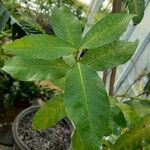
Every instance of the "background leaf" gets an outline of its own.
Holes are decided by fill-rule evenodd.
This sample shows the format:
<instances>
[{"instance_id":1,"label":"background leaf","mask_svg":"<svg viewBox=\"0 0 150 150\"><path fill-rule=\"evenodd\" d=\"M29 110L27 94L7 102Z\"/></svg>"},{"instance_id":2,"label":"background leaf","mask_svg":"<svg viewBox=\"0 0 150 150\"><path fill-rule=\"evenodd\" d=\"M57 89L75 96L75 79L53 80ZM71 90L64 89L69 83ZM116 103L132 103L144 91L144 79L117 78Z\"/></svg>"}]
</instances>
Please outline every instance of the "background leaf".
<instances>
[{"instance_id":1,"label":"background leaf","mask_svg":"<svg viewBox=\"0 0 150 150\"><path fill-rule=\"evenodd\" d=\"M132 19L134 15L131 15L123 13L118 13L116 14L110 14L103 18L94 25L91 29L85 36L81 42L81 49L91 49L99 47L112 42L119 39L119 38L126 29L128 24L129 24L130 20Z\"/></svg>"},{"instance_id":2,"label":"background leaf","mask_svg":"<svg viewBox=\"0 0 150 150\"><path fill-rule=\"evenodd\" d=\"M144 99L140 100L134 99L136 100L132 100L128 102L128 103L136 113L140 115L142 117L143 117L148 114L150 114L150 99Z\"/></svg>"},{"instance_id":3,"label":"background leaf","mask_svg":"<svg viewBox=\"0 0 150 150\"><path fill-rule=\"evenodd\" d=\"M47 102L37 111L35 115L32 123L32 127L36 129L46 129L54 125L59 121L64 118L65 118L66 114L65 113L65 109L63 100L63 96L61 95L57 95L55 96Z\"/></svg>"},{"instance_id":4,"label":"background leaf","mask_svg":"<svg viewBox=\"0 0 150 150\"><path fill-rule=\"evenodd\" d=\"M3 70L11 75L16 78L20 80L29 81L40 80L53 79L57 79L61 78L65 76L69 68L68 67L64 62L62 59L59 59L51 61L47 60L35 59L29 60L31 59L25 59L17 57L15 57L11 59L8 59L5 63L4 67L2 68Z\"/></svg>"},{"instance_id":5,"label":"background leaf","mask_svg":"<svg viewBox=\"0 0 150 150\"><path fill-rule=\"evenodd\" d=\"M97 70L104 70L112 68L121 64L123 64L129 60L134 53L137 47L138 43L137 41L133 42L117 41L116 41L109 44L103 46L99 48L95 49L88 50L84 56L83 57L81 61L83 62L81 63L87 64L91 66Z\"/></svg>"},{"instance_id":6,"label":"background leaf","mask_svg":"<svg viewBox=\"0 0 150 150\"><path fill-rule=\"evenodd\" d=\"M111 112L113 121L118 125L123 128L127 126L126 121L124 115L122 111L119 107L115 106L111 106Z\"/></svg>"},{"instance_id":7,"label":"background leaf","mask_svg":"<svg viewBox=\"0 0 150 150\"><path fill-rule=\"evenodd\" d=\"M0 30L2 30L6 24L10 16L10 15L3 5L0 3Z\"/></svg>"},{"instance_id":8,"label":"background leaf","mask_svg":"<svg viewBox=\"0 0 150 150\"><path fill-rule=\"evenodd\" d=\"M84 144L83 144L80 136L76 130L75 131L72 137L72 150L85 150Z\"/></svg>"},{"instance_id":9,"label":"background leaf","mask_svg":"<svg viewBox=\"0 0 150 150\"><path fill-rule=\"evenodd\" d=\"M149 124L144 125L140 127L134 128L130 130L124 134L120 136L118 140L115 142L114 146L114 150L124 150L122 149L133 150L139 149L144 145L145 145L149 144L150 140L150 121ZM149 118L148 120L150 120Z\"/></svg>"},{"instance_id":10,"label":"background leaf","mask_svg":"<svg viewBox=\"0 0 150 150\"><path fill-rule=\"evenodd\" d=\"M57 37L68 42L69 43L70 43L76 47L78 47L79 44L81 40L82 32L80 22L78 18L73 15L69 8L68 8L64 6L63 6L59 8L57 8L57 7L53 9L52 15L51 18L51 24L54 31Z\"/></svg>"},{"instance_id":11,"label":"background leaf","mask_svg":"<svg viewBox=\"0 0 150 150\"><path fill-rule=\"evenodd\" d=\"M138 15L134 17L133 20L135 25L139 24L143 18L144 14L145 6L145 1L143 0L129 0L129 11L131 14L135 14Z\"/></svg>"},{"instance_id":12,"label":"background leaf","mask_svg":"<svg viewBox=\"0 0 150 150\"><path fill-rule=\"evenodd\" d=\"M44 34L39 34L37 35L32 35L26 36L7 45L3 46L3 48L5 51L6 52L10 52L18 56L25 57L26 57L29 59L33 58L40 59L46 59L51 60L56 59L63 56L68 55L74 52L75 50L75 48L71 45L53 36L48 35Z\"/></svg>"},{"instance_id":13,"label":"background leaf","mask_svg":"<svg viewBox=\"0 0 150 150\"><path fill-rule=\"evenodd\" d=\"M111 104L112 105L116 106L121 109L124 115L127 122L130 127L135 126L135 127L138 126L141 120L141 117L137 114L135 110L133 110L131 106L127 104L120 102L115 98L113 97L109 97Z\"/></svg>"},{"instance_id":14,"label":"background leaf","mask_svg":"<svg viewBox=\"0 0 150 150\"><path fill-rule=\"evenodd\" d=\"M69 71L66 78L65 93L64 92L65 105L66 113L70 120L72 120L82 140L84 145L86 146L86 150L99 150L100 142L103 136L106 131L109 124L110 114L110 109L109 102L106 91L105 92L104 86L101 80L95 70L94 71L91 67L78 63L77 64L74 68Z\"/></svg>"}]
</instances>

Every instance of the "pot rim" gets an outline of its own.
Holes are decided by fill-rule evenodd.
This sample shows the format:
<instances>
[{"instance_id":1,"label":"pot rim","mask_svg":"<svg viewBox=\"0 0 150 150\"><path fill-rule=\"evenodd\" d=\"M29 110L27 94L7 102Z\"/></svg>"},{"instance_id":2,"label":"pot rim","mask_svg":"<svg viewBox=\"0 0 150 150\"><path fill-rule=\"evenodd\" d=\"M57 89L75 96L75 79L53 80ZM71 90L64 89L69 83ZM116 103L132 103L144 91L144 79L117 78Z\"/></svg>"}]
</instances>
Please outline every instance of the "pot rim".
<instances>
[{"instance_id":1,"label":"pot rim","mask_svg":"<svg viewBox=\"0 0 150 150\"><path fill-rule=\"evenodd\" d=\"M38 109L39 108L41 107L38 105L36 106L31 106L25 109L18 114L13 123L12 127L12 131L14 140L17 144L18 145L20 146L22 150L30 150L27 146L19 137L18 128L20 120L26 115L31 112Z\"/></svg>"}]
</instances>

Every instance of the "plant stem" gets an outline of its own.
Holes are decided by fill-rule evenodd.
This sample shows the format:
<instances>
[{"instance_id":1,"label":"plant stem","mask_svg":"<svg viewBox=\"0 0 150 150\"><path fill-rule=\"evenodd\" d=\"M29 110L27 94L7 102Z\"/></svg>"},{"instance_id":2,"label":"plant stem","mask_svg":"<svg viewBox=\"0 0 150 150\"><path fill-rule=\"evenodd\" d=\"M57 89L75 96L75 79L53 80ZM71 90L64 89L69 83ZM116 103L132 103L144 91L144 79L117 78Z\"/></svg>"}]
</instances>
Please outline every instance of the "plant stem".
<instances>
[{"instance_id":1,"label":"plant stem","mask_svg":"<svg viewBox=\"0 0 150 150\"><path fill-rule=\"evenodd\" d=\"M109 95L113 96L114 94L114 89L115 79L116 75L117 67L114 67L112 70L111 76L110 79L109 93ZM122 0L114 0L113 3L113 7L112 12L115 13L122 11L121 10Z\"/></svg>"},{"instance_id":2,"label":"plant stem","mask_svg":"<svg viewBox=\"0 0 150 150\"><path fill-rule=\"evenodd\" d=\"M113 7L112 11L113 13L117 13L121 11L122 0L114 0L113 3Z\"/></svg>"},{"instance_id":3,"label":"plant stem","mask_svg":"<svg viewBox=\"0 0 150 150\"><path fill-rule=\"evenodd\" d=\"M113 96L114 94L114 87L116 74L117 68L115 67L113 68L112 69L110 79L109 91L109 95Z\"/></svg>"},{"instance_id":4,"label":"plant stem","mask_svg":"<svg viewBox=\"0 0 150 150\"><path fill-rule=\"evenodd\" d=\"M80 50L77 55L77 61L79 61L82 53L82 50Z\"/></svg>"},{"instance_id":5,"label":"plant stem","mask_svg":"<svg viewBox=\"0 0 150 150\"><path fill-rule=\"evenodd\" d=\"M108 75L108 70L105 70L103 73L103 82L106 87L106 83Z\"/></svg>"}]
</instances>

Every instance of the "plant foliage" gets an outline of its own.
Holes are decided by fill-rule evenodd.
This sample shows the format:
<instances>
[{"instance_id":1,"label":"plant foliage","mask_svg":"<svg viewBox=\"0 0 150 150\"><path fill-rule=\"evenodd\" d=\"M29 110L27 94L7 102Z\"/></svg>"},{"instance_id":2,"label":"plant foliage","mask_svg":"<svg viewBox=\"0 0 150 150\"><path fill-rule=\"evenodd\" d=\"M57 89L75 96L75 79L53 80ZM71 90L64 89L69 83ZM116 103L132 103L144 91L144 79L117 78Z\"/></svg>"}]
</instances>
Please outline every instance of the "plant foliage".
<instances>
[{"instance_id":1,"label":"plant foliage","mask_svg":"<svg viewBox=\"0 0 150 150\"><path fill-rule=\"evenodd\" d=\"M144 145L148 145L150 142L150 116L148 115L143 118L143 122L139 127L135 128L132 129L127 132L119 137L117 141L115 142L114 146L114 150L120 150L124 149L129 150L133 149L131 150L141 149Z\"/></svg>"},{"instance_id":2,"label":"plant foliage","mask_svg":"<svg viewBox=\"0 0 150 150\"><path fill-rule=\"evenodd\" d=\"M32 123L33 128L40 129L46 129L50 127L51 126L55 125L55 124L66 116L65 111L64 103L63 100L63 96L61 95L58 95L54 96L51 100L46 102L43 107L41 107L35 115L35 116L33 120L33 125ZM44 117L44 121L43 119Z\"/></svg>"},{"instance_id":3,"label":"plant foliage","mask_svg":"<svg viewBox=\"0 0 150 150\"><path fill-rule=\"evenodd\" d=\"M54 9L51 18L52 25L55 32L56 36L44 35L26 36L3 47L4 51L11 53L14 57L7 60L3 68L2 69L17 79L29 81L32 80L55 79L53 80L64 78L65 84L63 101L64 99L65 114L74 124L77 134L79 134L72 139L75 140L79 136L85 150L99 150L101 142L108 129L111 115L109 98L103 84L96 71L97 70L103 70L126 62L132 55L137 46L137 42L130 43L119 41L121 35L134 15L124 14L126 13L110 14L108 15L96 23L90 31L82 38L81 26L78 19L72 15L69 9L62 6L62 7ZM51 119L46 117L47 124L37 126L37 122L41 122L41 114L46 110L45 114L54 115L51 109L55 109L57 103L60 110L62 100L58 102L56 98L56 103L50 102L44 105L36 115L35 120L34 127L39 127L44 128L55 123L64 116L64 111L54 119L53 116ZM93 54L100 58L100 63L97 61L96 65L88 62L95 59ZM116 121L115 115L118 115L118 111L114 113L114 120ZM73 149L78 150L77 146L73 145ZM119 125L124 126L123 122L118 122ZM106 49L108 51L105 57L104 53ZM119 117L123 118L123 117L119 112ZM114 62L109 59L113 58ZM103 58L105 59L103 64Z\"/></svg>"},{"instance_id":4,"label":"plant foliage","mask_svg":"<svg viewBox=\"0 0 150 150\"><path fill-rule=\"evenodd\" d=\"M139 24L143 18L144 14L145 6L145 0L128 0L129 6L128 5L129 9L129 12L132 14L136 14L136 15L133 19L135 25Z\"/></svg>"}]
</instances>

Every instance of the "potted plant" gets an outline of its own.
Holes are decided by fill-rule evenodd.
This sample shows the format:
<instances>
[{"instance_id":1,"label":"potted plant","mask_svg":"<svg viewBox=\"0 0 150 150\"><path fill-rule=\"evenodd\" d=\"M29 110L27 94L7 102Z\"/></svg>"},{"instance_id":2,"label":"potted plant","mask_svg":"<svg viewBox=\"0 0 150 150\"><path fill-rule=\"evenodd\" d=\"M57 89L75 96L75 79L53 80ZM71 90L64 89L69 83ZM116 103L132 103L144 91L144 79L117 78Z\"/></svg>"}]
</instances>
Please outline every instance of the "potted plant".
<instances>
[{"instance_id":1,"label":"potted plant","mask_svg":"<svg viewBox=\"0 0 150 150\"><path fill-rule=\"evenodd\" d=\"M31 81L47 79L59 83L65 82L64 90L62 91L61 95L57 95L51 100L44 104L44 105L36 114L32 125L34 128L43 129L50 127L67 116L72 123L74 127L72 139L72 149L97 150L99 149L104 135L107 134L111 116L110 102L106 91L102 81L96 71L102 71L127 62L133 54L139 42L127 42L119 40L120 37L127 27L129 22L134 16L134 15L122 13L113 14L109 14L96 23L86 35L82 38L82 32L80 22L77 17L75 17L67 7L63 6L59 8L54 8L51 17L51 24L56 36L54 36L43 34L26 36L7 45L3 46L4 51L13 54L13 58L8 59L2 69L14 77L21 80L27 81Z\"/></svg>"}]
</instances>

